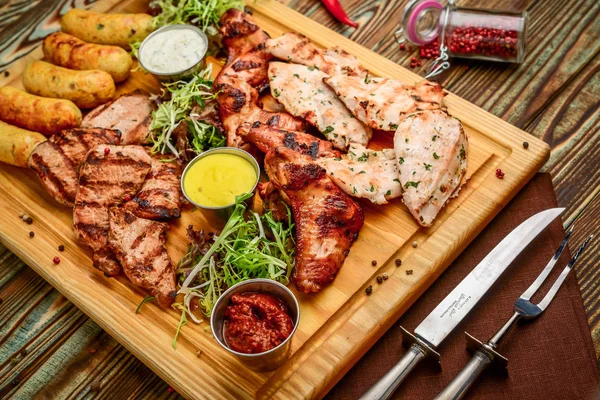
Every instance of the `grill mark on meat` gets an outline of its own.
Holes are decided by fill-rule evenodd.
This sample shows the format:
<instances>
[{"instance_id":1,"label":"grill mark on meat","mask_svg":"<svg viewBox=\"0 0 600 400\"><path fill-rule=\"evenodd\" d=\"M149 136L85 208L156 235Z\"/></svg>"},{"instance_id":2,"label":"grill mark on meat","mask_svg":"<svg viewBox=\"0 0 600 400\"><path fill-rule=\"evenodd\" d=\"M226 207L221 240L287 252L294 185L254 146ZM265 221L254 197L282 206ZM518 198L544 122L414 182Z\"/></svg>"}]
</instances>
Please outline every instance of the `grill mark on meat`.
<instances>
[{"instance_id":1,"label":"grill mark on meat","mask_svg":"<svg viewBox=\"0 0 600 400\"><path fill-rule=\"evenodd\" d=\"M62 180L57 177L42 157L35 153L32 156L33 165L30 165L30 167L37 167L43 176L40 176L40 178L46 178L50 180L59 192L60 196L62 196L68 203L74 203L75 197L67 192L63 183Z\"/></svg>"},{"instance_id":2,"label":"grill mark on meat","mask_svg":"<svg viewBox=\"0 0 600 400\"><path fill-rule=\"evenodd\" d=\"M237 72L239 72L245 70L253 69L259 67L260 65L255 62L251 61L247 61L242 60L235 62L234 62L231 67Z\"/></svg>"},{"instance_id":3,"label":"grill mark on meat","mask_svg":"<svg viewBox=\"0 0 600 400\"><path fill-rule=\"evenodd\" d=\"M50 145L60 154L69 168L74 168L72 169L78 170L79 165L75 165L75 161L70 158L65 152L62 146L59 146L54 143L50 141ZM76 136L79 137L79 135Z\"/></svg>"}]
</instances>

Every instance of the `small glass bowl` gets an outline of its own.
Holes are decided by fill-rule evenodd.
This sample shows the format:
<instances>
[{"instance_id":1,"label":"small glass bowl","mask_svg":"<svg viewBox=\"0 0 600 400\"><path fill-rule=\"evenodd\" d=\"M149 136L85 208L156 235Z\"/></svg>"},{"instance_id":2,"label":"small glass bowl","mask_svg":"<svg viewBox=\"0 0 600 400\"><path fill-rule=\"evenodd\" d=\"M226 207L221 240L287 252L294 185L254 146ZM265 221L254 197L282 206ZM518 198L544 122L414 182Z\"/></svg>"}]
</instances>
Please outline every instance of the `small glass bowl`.
<instances>
[{"instance_id":1,"label":"small glass bowl","mask_svg":"<svg viewBox=\"0 0 600 400\"><path fill-rule=\"evenodd\" d=\"M190 76L205 67L206 51L208 51L209 40L204 32L198 28L194 26L186 24L177 24L163 27L156 30L146 37L140 46L138 53L138 60L141 66L147 71L158 77L159 80L164 81L176 81ZM145 45L158 35L168 31L173 31L175 30L191 30L198 34L205 43L207 49L198 62L192 66L182 70L168 73L156 71L144 63L144 51Z\"/></svg>"},{"instance_id":2,"label":"small glass bowl","mask_svg":"<svg viewBox=\"0 0 600 400\"><path fill-rule=\"evenodd\" d=\"M289 358L292 338L298 326L300 318L300 310L298 302L295 296L287 287L280 283L269 279L253 279L241 282L233 286L223 293L214 305L210 321L212 333L217 342L226 350L230 353L235 355L239 360L253 370L258 371L270 371L278 368ZM276 347L263 353L249 354L237 352L228 347L224 336L225 320L225 312L227 307L230 303L231 298L235 293L260 292L272 294L283 301L287 305L294 327L290 335L280 344Z\"/></svg>"},{"instance_id":3,"label":"small glass bowl","mask_svg":"<svg viewBox=\"0 0 600 400\"><path fill-rule=\"evenodd\" d=\"M230 154L238 156L249 162L253 167L256 173L256 180L249 193L251 193L255 190L260 178L260 168L258 163L252 155L244 150L233 147L221 147L208 150L200 154L190 161L184 170L181 176L181 191L189 202L199 208L209 210L215 210L225 218L235 209L235 201L230 204L222 206L207 206L194 202L188 195L184 186L184 178L192 165L201 159L213 154Z\"/></svg>"}]
</instances>

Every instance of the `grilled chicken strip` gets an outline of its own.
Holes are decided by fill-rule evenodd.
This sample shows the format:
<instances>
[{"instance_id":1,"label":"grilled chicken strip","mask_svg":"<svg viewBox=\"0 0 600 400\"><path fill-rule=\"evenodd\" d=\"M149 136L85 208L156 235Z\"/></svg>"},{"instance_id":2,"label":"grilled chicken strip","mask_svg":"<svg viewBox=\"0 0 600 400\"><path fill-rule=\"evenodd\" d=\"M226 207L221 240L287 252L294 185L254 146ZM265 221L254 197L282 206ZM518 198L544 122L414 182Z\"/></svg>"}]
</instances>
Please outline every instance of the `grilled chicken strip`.
<instances>
[{"instance_id":1,"label":"grilled chicken strip","mask_svg":"<svg viewBox=\"0 0 600 400\"><path fill-rule=\"evenodd\" d=\"M130 201L126 203L125 207L134 213L137 217L158 220L169 220L175 218L179 218L181 214L180 187L180 179L181 171L177 163L161 161L161 157L155 156L151 160L151 170L138 193Z\"/></svg>"},{"instance_id":2,"label":"grilled chicken strip","mask_svg":"<svg viewBox=\"0 0 600 400\"><path fill-rule=\"evenodd\" d=\"M344 75L361 77L365 77L368 71L362 67L357 59L353 56L341 49L336 47L324 50L317 47L306 37L298 33L290 32L283 35L277 38L267 40L265 44L266 50L276 58L296 64L301 64L309 67L316 68L330 76L339 75Z\"/></svg>"},{"instance_id":3,"label":"grilled chicken strip","mask_svg":"<svg viewBox=\"0 0 600 400\"><path fill-rule=\"evenodd\" d=\"M89 150L99 144L105 144L118 145L120 140L120 132L115 130L96 128L89 128L85 129L71 129L62 131L50 137L48 141L42 143L35 148L28 161L29 168L36 172L44 188L56 201L69 207L73 207L77 190L80 166Z\"/></svg>"},{"instance_id":4,"label":"grilled chicken strip","mask_svg":"<svg viewBox=\"0 0 600 400\"><path fill-rule=\"evenodd\" d=\"M129 211L120 207L112 207L109 211L110 229L108 239L109 244L123 268L124 273L134 285L150 291L151 295L155 297L161 306L166 307L171 305L176 295L176 279L173 267L165 246L166 239L167 223L153 221L137 217Z\"/></svg>"},{"instance_id":5,"label":"grilled chicken strip","mask_svg":"<svg viewBox=\"0 0 600 400\"><path fill-rule=\"evenodd\" d=\"M74 230L78 240L92 249L94 253L93 258L94 266L108 276L118 275L121 269L112 251L109 247L107 241L109 229L109 208L120 204L128 197L132 197L138 192L151 168L152 160L143 147L139 146L128 146L98 145L90 150L81 166L78 191L76 196L73 216Z\"/></svg>"},{"instance_id":6,"label":"grilled chicken strip","mask_svg":"<svg viewBox=\"0 0 600 400\"><path fill-rule=\"evenodd\" d=\"M351 142L367 145L372 135L372 130L354 117L331 89L322 80L328 77L325 73L313 68L301 65L276 62L270 62L269 67L269 75L271 94L293 115L304 119L324 134L327 139L333 143L336 148L345 150Z\"/></svg>"},{"instance_id":7,"label":"grilled chicken strip","mask_svg":"<svg viewBox=\"0 0 600 400\"><path fill-rule=\"evenodd\" d=\"M290 199L296 230L296 263L293 280L298 290L307 293L317 292L333 281L344 261L364 222L363 212L359 205L343 192L328 178L325 170L305 156L301 156L293 150L283 147L279 147L270 151L265 158L265 169L271 181L279 189Z\"/></svg>"},{"instance_id":8,"label":"grilled chicken strip","mask_svg":"<svg viewBox=\"0 0 600 400\"><path fill-rule=\"evenodd\" d=\"M151 120L151 116L154 106L149 94L139 89L138 90L125 94L110 102L97 107L84 117L81 126L90 128L95 127L114 129L121 131L121 144L124 145L145 143L148 137Z\"/></svg>"},{"instance_id":9,"label":"grilled chicken strip","mask_svg":"<svg viewBox=\"0 0 600 400\"><path fill-rule=\"evenodd\" d=\"M233 8L226 11L220 18L220 32L223 37L223 44L228 51L228 55L227 64L229 64L241 55L249 52L259 46L264 46L265 41L269 38L268 34L261 29L253 20L249 15L239 10Z\"/></svg>"},{"instance_id":10,"label":"grilled chicken strip","mask_svg":"<svg viewBox=\"0 0 600 400\"><path fill-rule=\"evenodd\" d=\"M330 179L348 195L360 198L365 198L376 204L387 204L389 200L402 196L402 188L398 173L398 168L394 149L371 150L357 144L352 144L349 149L348 154L340 157L326 157L317 159L316 163L325 168Z\"/></svg>"},{"instance_id":11,"label":"grilled chicken strip","mask_svg":"<svg viewBox=\"0 0 600 400\"><path fill-rule=\"evenodd\" d=\"M395 134L394 141L394 147L398 161L399 175L404 190L403 201L413 215L421 225L427 227L431 225L434 219L450 197L457 194L466 171L468 144L461 122L442 111L435 110L418 112L407 116L400 124Z\"/></svg>"},{"instance_id":12,"label":"grilled chicken strip","mask_svg":"<svg viewBox=\"0 0 600 400\"><path fill-rule=\"evenodd\" d=\"M331 143L317 138L307 133L290 131L274 128L268 125L256 122L252 124L244 123L239 127L237 133L247 141L254 144L264 154L277 147L282 146L298 152L304 155L310 156L313 160L319 157L340 157L340 151L334 150Z\"/></svg>"},{"instance_id":13,"label":"grilled chicken strip","mask_svg":"<svg viewBox=\"0 0 600 400\"><path fill-rule=\"evenodd\" d=\"M441 104L444 94L442 87L438 84L423 80L415 85L407 85L393 79L369 77L362 78L339 75L334 75L324 80L331 87L352 113L357 118L372 128L389 131L395 131L403 117L408 114L422 110L436 110L441 108Z\"/></svg>"},{"instance_id":14,"label":"grilled chicken strip","mask_svg":"<svg viewBox=\"0 0 600 400\"><path fill-rule=\"evenodd\" d=\"M243 138L237 135L237 130L240 125L245 122L260 122L276 128L292 131L302 131L305 127L305 123L300 119L296 118L285 112L268 112L261 109L257 106L258 92L244 81L236 78L220 75L217 79L217 89L219 92L217 99L220 114L227 136L227 145L230 147L240 147L244 143Z\"/></svg>"},{"instance_id":15,"label":"grilled chicken strip","mask_svg":"<svg viewBox=\"0 0 600 400\"><path fill-rule=\"evenodd\" d=\"M270 112L262 110L258 105L259 101L259 93L268 87L268 62L273 57L265 50L264 42L269 36L257 26L250 15L235 9L230 9L222 16L220 22L220 31L224 38L224 44L229 55L227 63L215 80L220 117L226 132L228 147L240 147L245 143L236 133L237 129L241 123L259 121L282 129L295 130L304 130L304 122L284 112Z\"/></svg>"}]
</instances>

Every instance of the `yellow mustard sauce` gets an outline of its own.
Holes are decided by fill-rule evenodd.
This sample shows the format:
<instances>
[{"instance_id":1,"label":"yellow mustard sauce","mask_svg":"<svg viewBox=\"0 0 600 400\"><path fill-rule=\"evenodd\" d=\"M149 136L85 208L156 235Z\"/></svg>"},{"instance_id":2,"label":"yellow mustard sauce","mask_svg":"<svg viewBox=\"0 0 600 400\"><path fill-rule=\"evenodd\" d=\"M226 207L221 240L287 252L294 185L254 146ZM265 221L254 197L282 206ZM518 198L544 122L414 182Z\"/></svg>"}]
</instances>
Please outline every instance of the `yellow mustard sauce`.
<instances>
[{"instance_id":1,"label":"yellow mustard sauce","mask_svg":"<svg viewBox=\"0 0 600 400\"><path fill-rule=\"evenodd\" d=\"M229 154L212 154L200 159L190 166L183 178L183 186L189 198L199 205L207 207L218 207L233 204L236 196L250 192L253 188L257 179L257 174L252 164L240 156Z\"/></svg>"}]
</instances>

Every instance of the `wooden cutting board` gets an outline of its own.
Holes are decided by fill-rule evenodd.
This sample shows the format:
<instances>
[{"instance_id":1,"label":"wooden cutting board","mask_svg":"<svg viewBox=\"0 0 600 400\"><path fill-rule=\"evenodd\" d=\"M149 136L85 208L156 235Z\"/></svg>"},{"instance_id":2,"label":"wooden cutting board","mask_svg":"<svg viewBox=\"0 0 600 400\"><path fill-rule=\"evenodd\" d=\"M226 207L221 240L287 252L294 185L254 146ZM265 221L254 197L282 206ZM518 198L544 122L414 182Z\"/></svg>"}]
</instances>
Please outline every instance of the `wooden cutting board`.
<instances>
[{"instance_id":1,"label":"wooden cutting board","mask_svg":"<svg viewBox=\"0 0 600 400\"><path fill-rule=\"evenodd\" d=\"M72 211L53 202L30 171L0 164L0 205L4 213L0 223L0 240L11 250L184 396L191 398L309 398L323 396L429 286L548 159L550 151L548 145L460 98L449 93L445 100L449 113L462 121L469 140L467 183L457 198L452 200L429 229L420 228L398 199L383 207L361 202L366 214L365 224L342 269L333 284L317 295L298 295L301 307L301 321L293 342L293 355L284 366L271 373L257 373L248 369L217 345L211 335L208 323L184 326L175 350L170 346L180 315L173 310L165 310L152 303L146 304L140 314L133 313L145 294L131 286L125 278L108 279L92 267L90 252L77 245L72 229ZM363 65L374 74L413 83L423 78L286 7L272 0L256 0L248 3L258 24L274 38L287 31L301 32L322 47L339 46L359 58ZM177 261L184 252L187 244L185 229L189 224L206 229L217 229L223 224L213 213L188 210L169 230L167 247L173 260ZM100 0L91 8L105 12L144 12L147 4L145 0ZM120 93L139 88L155 93L159 91L158 81L150 75L137 71L118 88ZM9 77L0 77L0 85L20 86L20 74L29 61L42 58L41 49L37 50L11 66ZM374 147L391 146L391 135L379 134L372 143ZM35 222L28 226L19 217L20 212L30 215ZM380 286L374 278L385 271L390 277ZM502 180L495 177L497 167L506 173ZM365 287L373 285L373 295L365 295ZM61 264L53 265L52 258L60 256ZM67 248L62 254L56 249L62 244ZM395 259L402 259L402 266L396 267ZM523 141L529 142L529 149L522 148ZM28 231L35 231L35 238L29 238Z\"/></svg>"}]
</instances>

